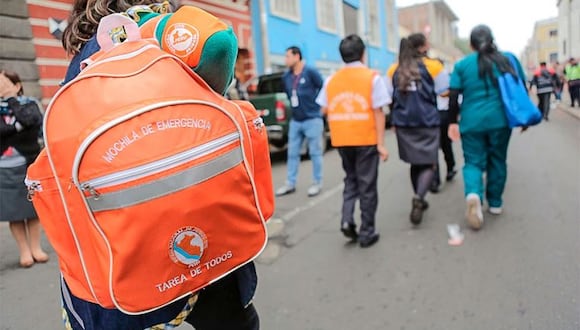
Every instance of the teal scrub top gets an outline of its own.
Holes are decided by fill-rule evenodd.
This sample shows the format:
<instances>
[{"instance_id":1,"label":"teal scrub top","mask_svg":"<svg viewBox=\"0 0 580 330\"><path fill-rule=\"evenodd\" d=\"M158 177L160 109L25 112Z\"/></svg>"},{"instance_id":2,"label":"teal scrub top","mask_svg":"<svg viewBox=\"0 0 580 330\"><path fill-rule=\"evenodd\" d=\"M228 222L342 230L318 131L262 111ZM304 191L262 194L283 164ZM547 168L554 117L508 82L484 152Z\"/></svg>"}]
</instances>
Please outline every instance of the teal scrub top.
<instances>
[{"instance_id":1,"label":"teal scrub top","mask_svg":"<svg viewBox=\"0 0 580 330\"><path fill-rule=\"evenodd\" d=\"M478 53L474 52L456 63L450 81L450 88L459 90L463 98L460 108L460 119L459 123L461 133L480 132L504 128L508 128L508 123L498 87L491 82L488 78L483 79L479 77L478 62L477 64ZM526 78L520 63L514 55L510 53L503 53L507 56L512 56L516 59L518 75L524 82ZM499 70L495 69L495 75L499 76ZM487 89L486 87L485 80L487 80Z\"/></svg>"}]
</instances>

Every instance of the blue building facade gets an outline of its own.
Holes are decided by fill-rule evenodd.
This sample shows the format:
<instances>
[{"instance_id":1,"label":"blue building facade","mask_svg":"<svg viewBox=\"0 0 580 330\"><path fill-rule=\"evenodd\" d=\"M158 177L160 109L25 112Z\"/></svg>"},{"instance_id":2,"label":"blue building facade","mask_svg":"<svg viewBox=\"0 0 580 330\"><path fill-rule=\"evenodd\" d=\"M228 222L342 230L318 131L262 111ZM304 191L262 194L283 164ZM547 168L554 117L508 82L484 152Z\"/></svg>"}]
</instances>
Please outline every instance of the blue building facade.
<instances>
[{"instance_id":1,"label":"blue building facade","mask_svg":"<svg viewBox=\"0 0 580 330\"><path fill-rule=\"evenodd\" d=\"M251 4L253 39L255 50L256 68L259 75L284 70L284 56L288 47L297 46L301 48L304 59L308 64L317 67L324 76L328 76L343 65L338 48L340 41L344 36L355 33L361 36L367 45L367 64L382 73L386 72L389 65L393 63L398 46L398 33L397 14L394 0L253 0Z\"/></svg>"}]
</instances>

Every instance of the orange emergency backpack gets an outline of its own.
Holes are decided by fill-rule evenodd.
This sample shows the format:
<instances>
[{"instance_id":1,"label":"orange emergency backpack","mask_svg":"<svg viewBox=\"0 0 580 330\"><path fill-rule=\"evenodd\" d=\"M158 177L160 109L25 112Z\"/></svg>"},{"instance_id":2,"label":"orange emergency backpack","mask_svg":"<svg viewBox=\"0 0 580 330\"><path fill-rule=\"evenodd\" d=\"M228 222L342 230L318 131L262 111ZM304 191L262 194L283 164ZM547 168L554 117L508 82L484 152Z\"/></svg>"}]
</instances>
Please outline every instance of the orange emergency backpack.
<instances>
[{"instance_id":1,"label":"orange emergency backpack","mask_svg":"<svg viewBox=\"0 0 580 330\"><path fill-rule=\"evenodd\" d=\"M27 182L32 200L49 239L58 254L62 274L73 295L108 308L116 308L127 314L142 314L159 308L199 290L251 261L259 255L267 241L265 222L273 213L272 176L266 131L260 116L248 102L234 103L211 90L206 83L179 59L161 50L157 41L139 39L136 25L129 20L123 28L129 37L126 41L107 49L75 79L59 90L46 111L44 129L46 147L28 172Z\"/></svg>"}]
</instances>

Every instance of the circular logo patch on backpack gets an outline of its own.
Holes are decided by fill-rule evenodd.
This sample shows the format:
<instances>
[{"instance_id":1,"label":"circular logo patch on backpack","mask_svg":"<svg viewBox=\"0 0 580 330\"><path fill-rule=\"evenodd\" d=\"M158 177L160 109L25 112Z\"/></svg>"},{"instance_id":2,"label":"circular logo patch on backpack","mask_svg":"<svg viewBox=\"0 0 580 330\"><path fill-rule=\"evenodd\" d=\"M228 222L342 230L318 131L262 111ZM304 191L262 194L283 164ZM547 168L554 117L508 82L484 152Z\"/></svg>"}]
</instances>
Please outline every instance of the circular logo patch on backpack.
<instances>
[{"instance_id":1,"label":"circular logo patch on backpack","mask_svg":"<svg viewBox=\"0 0 580 330\"><path fill-rule=\"evenodd\" d=\"M189 267L193 267L199 264L204 252L208 245L206 236L204 232L198 228L194 227L183 227L176 232L171 239L169 248L170 252L169 253L171 258L175 263L182 264Z\"/></svg>"},{"instance_id":2,"label":"circular logo patch on backpack","mask_svg":"<svg viewBox=\"0 0 580 330\"><path fill-rule=\"evenodd\" d=\"M165 37L165 43L169 49L167 50L179 57L188 57L197 47L199 42L200 34L197 28L188 24L181 23L177 23L170 26L167 30Z\"/></svg>"}]
</instances>

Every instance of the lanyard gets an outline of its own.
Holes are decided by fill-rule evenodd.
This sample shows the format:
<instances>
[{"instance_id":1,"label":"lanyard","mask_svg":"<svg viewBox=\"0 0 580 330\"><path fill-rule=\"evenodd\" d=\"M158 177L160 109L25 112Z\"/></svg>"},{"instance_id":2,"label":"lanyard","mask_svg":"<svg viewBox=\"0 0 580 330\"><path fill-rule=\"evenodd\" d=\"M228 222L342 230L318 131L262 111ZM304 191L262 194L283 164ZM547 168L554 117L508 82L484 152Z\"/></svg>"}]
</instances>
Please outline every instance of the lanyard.
<instances>
[{"instance_id":1,"label":"lanyard","mask_svg":"<svg viewBox=\"0 0 580 330\"><path fill-rule=\"evenodd\" d=\"M296 91L298 86L298 84L300 80L302 77L302 72L294 78L293 85L293 90Z\"/></svg>"}]
</instances>

